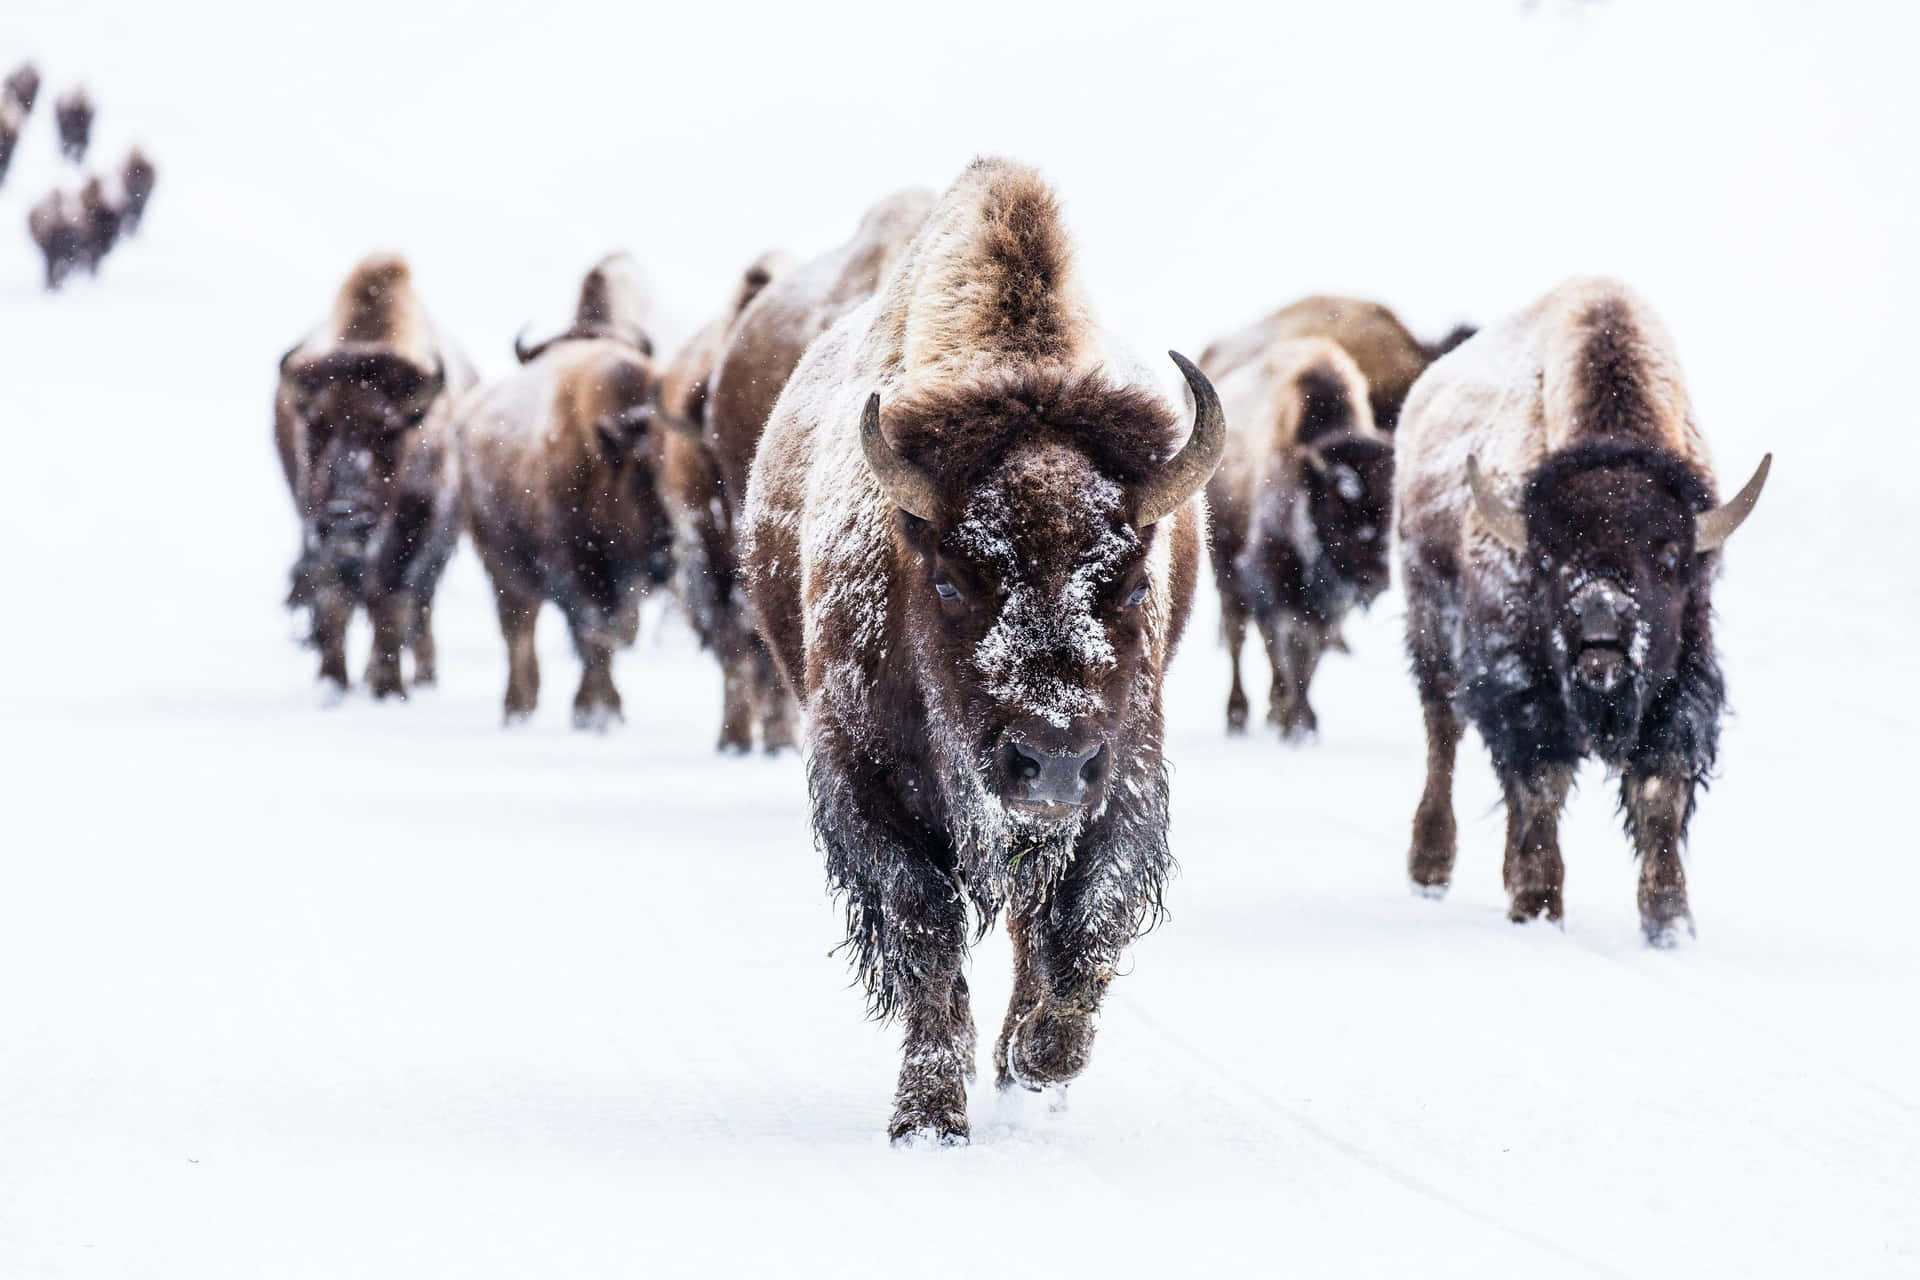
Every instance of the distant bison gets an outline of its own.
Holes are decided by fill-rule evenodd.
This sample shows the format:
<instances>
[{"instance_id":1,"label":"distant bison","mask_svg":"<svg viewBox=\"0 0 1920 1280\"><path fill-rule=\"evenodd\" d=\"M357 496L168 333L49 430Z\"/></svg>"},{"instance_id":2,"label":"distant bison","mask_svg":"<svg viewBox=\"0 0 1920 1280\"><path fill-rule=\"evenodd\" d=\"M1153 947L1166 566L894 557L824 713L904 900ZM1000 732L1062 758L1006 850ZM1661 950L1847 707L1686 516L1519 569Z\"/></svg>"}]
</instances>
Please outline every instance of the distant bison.
<instances>
[{"instance_id":1,"label":"distant bison","mask_svg":"<svg viewBox=\"0 0 1920 1280\"><path fill-rule=\"evenodd\" d=\"M576 305L574 319L568 328L541 342L528 347L523 334L515 339L514 350L517 360L524 365L534 360L555 343L591 338L608 339L635 348L644 355L652 355L652 341L646 330L646 298L638 277L637 266L627 253L615 253L602 260L584 277Z\"/></svg>"},{"instance_id":2,"label":"distant bison","mask_svg":"<svg viewBox=\"0 0 1920 1280\"><path fill-rule=\"evenodd\" d=\"M456 410L471 534L491 581L510 666L503 713L510 724L533 713L540 679L534 644L536 616L545 601L554 601L566 618L584 669L572 710L576 727L603 728L622 716L622 702L611 676L613 650L631 639L640 596L672 577L671 528L657 490L666 427L655 403L659 384L646 338L632 319L639 311L629 259L617 254L595 267L584 282L573 328L531 350L521 346L526 367L463 398Z\"/></svg>"},{"instance_id":3,"label":"distant bison","mask_svg":"<svg viewBox=\"0 0 1920 1280\"><path fill-rule=\"evenodd\" d=\"M275 440L304 534L290 603L311 608L313 642L321 654L320 679L343 690L348 684L344 637L354 608L365 607L374 629L373 649L365 677L374 696L406 695L401 663L403 648L414 654L414 684L430 684L437 674L430 614L436 587L458 538L461 512L458 462L448 401L475 381L469 362L434 328L418 299L408 267L400 257L375 254L356 266L339 292L330 320L283 357L275 403Z\"/></svg>"},{"instance_id":4,"label":"distant bison","mask_svg":"<svg viewBox=\"0 0 1920 1280\"><path fill-rule=\"evenodd\" d=\"M63 156L74 163L83 161L89 144L94 116L94 106L85 88L75 87L60 95L54 104L60 151Z\"/></svg>"},{"instance_id":5,"label":"distant bison","mask_svg":"<svg viewBox=\"0 0 1920 1280\"><path fill-rule=\"evenodd\" d=\"M26 116L25 111L9 97L0 96L0 183L4 183Z\"/></svg>"},{"instance_id":6,"label":"distant bison","mask_svg":"<svg viewBox=\"0 0 1920 1280\"><path fill-rule=\"evenodd\" d=\"M0 97L17 103L23 117L30 114L36 102L41 82L38 70L30 61L19 65L7 75L4 82L0 84Z\"/></svg>"},{"instance_id":7,"label":"distant bison","mask_svg":"<svg viewBox=\"0 0 1920 1280\"><path fill-rule=\"evenodd\" d=\"M1052 192L1032 171L1004 161L978 160L943 197L873 299L847 312L809 348L779 398L754 461L746 504L753 609L787 677L805 700L814 829L847 915L847 940L875 1013L904 1021L905 1045L890 1133L895 1140L965 1141L975 1035L964 968L970 904L982 929L1005 908L1015 952L1014 992L994 1055L1000 1087L1062 1087L1087 1065L1098 1011L1125 947L1159 912L1167 870L1168 775L1162 760L1162 678L1191 608L1204 516L1200 493L1222 452L1226 425L1206 377L1180 361L1197 410L1189 440L1175 406L1090 318Z\"/></svg>"},{"instance_id":8,"label":"distant bison","mask_svg":"<svg viewBox=\"0 0 1920 1280\"><path fill-rule=\"evenodd\" d=\"M1512 920L1563 917L1563 867L1556 826L1579 760L1592 755L1622 773L1621 804L1641 864L1638 900L1644 936L1656 946L1672 945L1693 925L1679 853L1696 797L1715 760L1724 688L1711 637L1710 591L1721 548L1752 510L1767 476L1770 455L1733 499L1718 505L1715 478L1668 333L1646 303L1612 280L1575 280L1462 347L1423 375L1408 401L1399 447L1396 507L1408 607L1407 640L1428 734L1428 779L1413 824L1410 870L1415 887L1435 897L1449 886L1455 855L1452 773L1463 716L1480 731L1501 782L1508 812L1504 875Z\"/></svg>"},{"instance_id":9,"label":"distant bison","mask_svg":"<svg viewBox=\"0 0 1920 1280\"><path fill-rule=\"evenodd\" d=\"M1200 364L1218 377L1259 356L1275 341L1283 339L1326 338L1339 344L1353 359L1368 382L1370 404L1376 429L1390 434L1396 430L1402 404L1415 381L1432 362L1473 335L1473 328L1460 325L1438 343L1423 343L1414 337L1391 310L1381 304L1352 298L1317 295L1299 300L1207 347Z\"/></svg>"},{"instance_id":10,"label":"distant bison","mask_svg":"<svg viewBox=\"0 0 1920 1280\"><path fill-rule=\"evenodd\" d=\"M1354 606L1369 604L1387 585L1393 463L1392 442L1374 429L1366 381L1348 353L1328 339L1282 339L1215 380L1230 428L1225 460L1208 485L1209 545L1221 600L1223 633L1233 670L1227 713L1229 732L1245 730L1249 709L1241 678L1240 655L1249 619L1263 638L1273 674L1267 717L1288 738L1313 733L1318 723L1307 693L1323 651L1340 643L1341 621Z\"/></svg>"},{"instance_id":11,"label":"distant bison","mask_svg":"<svg viewBox=\"0 0 1920 1280\"><path fill-rule=\"evenodd\" d=\"M44 286L49 292L59 289L75 267L85 260L87 235L86 217L76 196L56 189L49 192L29 210L28 231L44 258Z\"/></svg>"},{"instance_id":12,"label":"distant bison","mask_svg":"<svg viewBox=\"0 0 1920 1280\"><path fill-rule=\"evenodd\" d=\"M145 210L155 186L157 172L154 165L141 148L136 146L128 154L121 170L122 199L120 205L122 234L130 236L136 234L142 222Z\"/></svg>"},{"instance_id":13,"label":"distant bison","mask_svg":"<svg viewBox=\"0 0 1920 1280\"><path fill-rule=\"evenodd\" d=\"M872 295L933 206L933 192L915 189L894 193L868 210L850 241L770 282L744 311L730 333L712 375L706 400L706 438L718 471L721 496L734 529L741 527L748 473L772 407L811 341ZM745 751L752 745L752 723L757 717L763 747L770 751L792 746L791 699L748 615L746 599L736 590L714 592L715 608L735 613L725 627L747 638L745 648L720 650L729 702L723 717L722 748ZM718 583L735 580L736 545L709 566Z\"/></svg>"},{"instance_id":14,"label":"distant bison","mask_svg":"<svg viewBox=\"0 0 1920 1280\"><path fill-rule=\"evenodd\" d=\"M122 225L121 206L107 196L104 184L98 176L88 178L80 193L79 206L82 230L80 260L90 274L97 274L100 265L118 242Z\"/></svg>"},{"instance_id":15,"label":"distant bison","mask_svg":"<svg viewBox=\"0 0 1920 1280\"><path fill-rule=\"evenodd\" d=\"M722 489L718 462L706 436L708 400L714 369L740 316L765 287L790 267L785 255L770 251L750 265L737 281L725 308L684 345L663 372L660 388L662 416L674 429L661 436L661 495L673 524L677 589L702 643L716 653L723 675L723 711L718 746L724 751L746 751L753 742L756 698L756 663L766 660L753 631L735 553L734 516ZM787 744L776 731L767 741L775 749Z\"/></svg>"}]
</instances>

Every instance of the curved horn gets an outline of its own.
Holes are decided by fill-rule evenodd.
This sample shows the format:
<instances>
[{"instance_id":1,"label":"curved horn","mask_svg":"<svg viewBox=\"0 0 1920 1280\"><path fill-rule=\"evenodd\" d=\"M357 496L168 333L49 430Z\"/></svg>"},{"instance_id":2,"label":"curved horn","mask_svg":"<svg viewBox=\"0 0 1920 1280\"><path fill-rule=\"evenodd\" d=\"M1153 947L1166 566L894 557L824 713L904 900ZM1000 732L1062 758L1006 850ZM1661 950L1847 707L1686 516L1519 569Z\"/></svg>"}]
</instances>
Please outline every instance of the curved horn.
<instances>
[{"instance_id":1,"label":"curved horn","mask_svg":"<svg viewBox=\"0 0 1920 1280\"><path fill-rule=\"evenodd\" d=\"M1525 517L1492 492L1481 474L1476 456L1469 455L1466 465L1466 477L1473 501L1482 520L1498 541L1511 549L1524 552L1527 544Z\"/></svg>"},{"instance_id":2,"label":"curved horn","mask_svg":"<svg viewBox=\"0 0 1920 1280\"><path fill-rule=\"evenodd\" d=\"M665 403L663 387L656 382L649 401L652 422L672 432L698 440L703 438L704 433L702 425L693 419L668 409Z\"/></svg>"},{"instance_id":3,"label":"curved horn","mask_svg":"<svg viewBox=\"0 0 1920 1280\"><path fill-rule=\"evenodd\" d=\"M514 338L513 349L519 363L524 364L528 363L539 356L551 342L551 339L529 348L525 345L526 326Z\"/></svg>"},{"instance_id":4,"label":"curved horn","mask_svg":"<svg viewBox=\"0 0 1920 1280\"><path fill-rule=\"evenodd\" d=\"M1747 484L1729 501L1714 509L1696 516L1695 535L1695 551L1702 554L1718 550L1749 516L1756 504L1770 472L1771 452L1763 458Z\"/></svg>"},{"instance_id":5,"label":"curved horn","mask_svg":"<svg viewBox=\"0 0 1920 1280\"><path fill-rule=\"evenodd\" d=\"M885 496L901 509L922 520L932 520L938 505L937 491L930 475L900 455L885 438L880 425L880 396L876 391L868 399L861 419L861 441L865 459L875 475Z\"/></svg>"},{"instance_id":6,"label":"curved horn","mask_svg":"<svg viewBox=\"0 0 1920 1280\"><path fill-rule=\"evenodd\" d=\"M1183 375L1195 399L1195 421L1188 441L1160 472L1143 485L1136 496L1136 524L1143 528L1158 522L1179 508L1208 482L1224 455L1227 427L1223 411L1214 388L1204 374L1179 352L1168 352Z\"/></svg>"}]
</instances>

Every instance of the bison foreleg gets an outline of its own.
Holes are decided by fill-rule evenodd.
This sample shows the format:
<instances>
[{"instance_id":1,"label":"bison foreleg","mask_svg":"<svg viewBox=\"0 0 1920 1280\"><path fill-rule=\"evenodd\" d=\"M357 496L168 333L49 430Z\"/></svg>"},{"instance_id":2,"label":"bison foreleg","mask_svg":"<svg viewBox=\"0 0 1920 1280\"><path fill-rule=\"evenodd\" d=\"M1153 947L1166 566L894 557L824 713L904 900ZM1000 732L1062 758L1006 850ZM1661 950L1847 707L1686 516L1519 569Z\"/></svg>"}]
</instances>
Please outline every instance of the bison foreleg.
<instances>
[{"instance_id":1,"label":"bison foreleg","mask_svg":"<svg viewBox=\"0 0 1920 1280\"><path fill-rule=\"evenodd\" d=\"M1457 849L1457 831L1452 802L1453 777L1462 729L1460 718L1445 694L1422 687L1421 695L1427 742L1425 786L1414 817L1408 870L1417 893L1436 898L1443 896L1449 886Z\"/></svg>"},{"instance_id":2,"label":"bison foreleg","mask_svg":"<svg viewBox=\"0 0 1920 1280\"><path fill-rule=\"evenodd\" d=\"M542 602L538 597L521 595L496 586L496 608L508 655L509 673L504 702L504 722L510 725L529 718L537 705L540 677L535 642L536 621Z\"/></svg>"},{"instance_id":3,"label":"bison foreleg","mask_svg":"<svg viewBox=\"0 0 1920 1280\"><path fill-rule=\"evenodd\" d=\"M1243 733L1247 726L1249 706L1242 679L1241 657L1247 624L1247 613L1237 600L1232 599L1229 592L1222 590L1222 638L1229 655L1231 667L1231 684L1227 707L1227 731L1231 734Z\"/></svg>"},{"instance_id":4,"label":"bison foreleg","mask_svg":"<svg viewBox=\"0 0 1920 1280\"><path fill-rule=\"evenodd\" d=\"M753 687L752 694L760 725L762 748L770 754L795 747L792 700L765 640L756 634L753 638Z\"/></svg>"},{"instance_id":5,"label":"bison foreleg","mask_svg":"<svg viewBox=\"0 0 1920 1280\"><path fill-rule=\"evenodd\" d=\"M1518 923L1542 916L1557 923L1563 917L1564 866L1558 842L1558 822L1573 776L1573 764L1548 762L1536 765L1530 772L1502 777L1507 807L1507 836L1502 876L1510 899L1509 918Z\"/></svg>"},{"instance_id":6,"label":"bison foreleg","mask_svg":"<svg viewBox=\"0 0 1920 1280\"><path fill-rule=\"evenodd\" d=\"M1002 1091L1016 1085L1034 1091L1068 1082L1084 1071L1093 1045L1097 1012L1112 974L1109 964L1079 965L1070 956L1057 927L1049 923L1044 907L1036 917L1013 916L1009 921L1015 964L1013 992L995 1051L996 1084Z\"/></svg>"},{"instance_id":7,"label":"bison foreleg","mask_svg":"<svg viewBox=\"0 0 1920 1280\"><path fill-rule=\"evenodd\" d=\"M351 598L335 586L316 586L312 598L312 643L321 655L319 678L343 691L349 684L345 650L346 634L354 606Z\"/></svg>"},{"instance_id":8,"label":"bison foreleg","mask_svg":"<svg viewBox=\"0 0 1920 1280\"><path fill-rule=\"evenodd\" d=\"M413 675L415 686L431 686L437 681L437 654L432 626L432 608L431 599L416 601L409 644L413 657Z\"/></svg>"},{"instance_id":9,"label":"bison foreleg","mask_svg":"<svg viewBox=\"0 0 1920 1280\"><path fill-rule=\"evenodd\" d=\"M569 619L576 651L582 663L582 677L573 705L574 727L602 731L623 719L622 701L611 675L615 629L596 618L577 614Z\"/></svg>"},{"instance_id":10,"label":"bison foreleg","mask_svg":"<svg viewBox=\"0 0 1920 1280\"><path fill-rule=\"evenodd\" d=\"M380 598L369 605L369 613L373 626L373 646L369 659L366 676L370 691L377 700L393 695L404 699L406 694L401 665L402 654L413 630L414 598L410 592L402 590Z\"/></svg>"},{"instance_id":11,"label":"bison foreleg","mask_svg":"<svg viewBox=\"0 0 1920 1280\"><path fill-rule=\"evenodd\" d=\"M1689 769L1671 764L1631 767L1622 779L1622 803L1629 832L1641 862L1637 899L1643 931L1649 944L1663 949L1679 944L1682 929L1690 937L1694 932L1680 852L1694 800L1695 780Z\"/></svg>"}]
</instances>

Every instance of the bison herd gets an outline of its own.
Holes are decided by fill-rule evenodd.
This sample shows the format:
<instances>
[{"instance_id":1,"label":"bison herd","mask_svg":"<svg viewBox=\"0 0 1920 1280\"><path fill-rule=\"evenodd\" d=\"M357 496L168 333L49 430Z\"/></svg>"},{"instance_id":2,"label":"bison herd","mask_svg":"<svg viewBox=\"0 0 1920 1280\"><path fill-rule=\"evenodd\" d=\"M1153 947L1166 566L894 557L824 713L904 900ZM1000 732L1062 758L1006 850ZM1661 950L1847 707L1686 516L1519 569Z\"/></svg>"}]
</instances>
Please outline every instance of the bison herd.
<instances>
[{"instance_id":1,"label":"bison herd","mask_svg":"<svg viewBox=\"0 0 1920 1280\"><path fill-rule=\"evenodd\" d=\"M105 257L123 238L137 233L158 176L153 162L136 145L108 178L90 174L78 190L52 189L30 208L27 228L44 261L44 284L48 291L58 290L78 267L94 275ZM38 99L42 80L36 67L29 63L17 67L0 84L0 184L4 184L26 123ZM91 139L96 107L85 89L77 86L59 95L53 106L60 156L77 165L84 162Z\"/></svg>"},{"instance_id":2,"label":"bison herd","mask_svg":"<svg viewBox=\"0 0 1920 1280\"><path fill-rule=\"evenodd\" d=\"M1714 762L1723 687L1710 636L1710 591L1721 548L1757 501L1769 463L1724 503L1667 333L1644 300L1612 280L1573 280L1506 322L1423 344L1381 305L1309 297L1173 363L1183 396L1099 323L1051 188L1027 166L980 159L944 194L904 190L875 204L846 243L804 264L766 253L741 272L710 322L670 360L655 354L633 262L616 253L587 273L570 326L517 352L515 372L484 384L423 308L405 262L379 255L355 267L326 321L281 359L274 434L303 532L289 601L308 611L322 679L344 690L346 620L364 608L374 631L366 682L379 698L434 679L433 591L464 529L491 578L506 655L505 719L525 718L539 695L533 624L548 602L564 615L583 666L574 723L601 728L622 715L611 666L649 592L673 591L721 668L720 749L805 747L813 826L871 1011L904 1026L892 1138L964 1142L977 1041L963 965L970 940L1004 914L1015 951L1015 986L992 1055L999 1088L1062 1089L1088 1062L1098 1012L1125 947L1160 914L1170 855L1162 689L1210 554L1233 670L1226 729L1242 733L1250 717L1239 657L1250 624L1273 666L1267 720L1289 738L1315 732L1310 682L1349 614L1384 592L1397 545L1413 674L1427 726L1429 774L1413 820L1409 874L1421 893L1444 893L1454 858L1451 774L1464 722L1487 743L1507 801L1505 877L1513 920L1562 916L1558 814L1579 760L1594 755L1619 772L1648 942L1670 946L1692 927L1679 852L1697 792Z\"/></svg>"}]
</instances>

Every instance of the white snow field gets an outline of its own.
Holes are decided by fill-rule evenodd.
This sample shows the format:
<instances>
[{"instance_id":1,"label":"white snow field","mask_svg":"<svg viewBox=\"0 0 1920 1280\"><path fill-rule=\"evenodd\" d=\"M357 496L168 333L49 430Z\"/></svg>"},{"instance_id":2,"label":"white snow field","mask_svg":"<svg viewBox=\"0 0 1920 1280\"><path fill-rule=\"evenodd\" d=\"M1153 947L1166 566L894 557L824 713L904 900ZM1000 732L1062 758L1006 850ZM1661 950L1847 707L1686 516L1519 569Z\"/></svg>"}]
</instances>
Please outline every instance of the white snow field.
<instances>
[{"instance_id":1,"label":"white snow field","mask_svg":"<svg viewBox=\"0 0 1920 1280\"><path fill-rule=\"evenodd\" d=\"M32 54L47 78L0 207L0 1278L1229 1275L1913 1276L1920 1273L1920 846L1914 815L1917 429L1907 376L1920 336L1911 18L1904 7L1534 3L1108 8L905 6L229 4L11 0L0 14L0 67ZM618 663L628 723L603 738L567 726L576 665L549 611L544 705L522 732L498 726L506 663L481 572L463 548L440 597L443 684L404 705L322 704L280 599L297 534L268 440L273 366L363 251L404 250L432 309L496 373L523 321L558 322L585 267L615 245L641 258L680 337L722 301L735 271L768 245L819 253L890 187L945 183L978 150L1030 159L1061 188L1097 306L1144 353L1186 350L1312 288L1382 297L1425 334L1507 313L1572 273L1617 273L1647 295L1674 330L1725 478L1776 452L1773 485L1729 553L1716 599L1734 713L1688 855L1699 941L1673 954L1643 948L1611 784L1592 770L1568 812L1566 929L1505 922L1495 787L1476 739L1462 750L1458 881L1438 904L1409 893L1403 859L1423 750L1390 594L1322 670L1318 744L1228 739L1210 582L1169 686L1177 877L1170 922L1135 946L1067 1111L978 1089L970 1148L924 1151L886 1145L897 1036L862 1020L809 834L800 761L715 758L719 677L668 610ZM55 179L50 96L84 78L99 101L96 161L141 138L161 166L147 227L91 280L43 297L24 210ZM1006 943L994 933L971 969L985 1057L1009 987Z\"/></svg>"}]
</instances>

